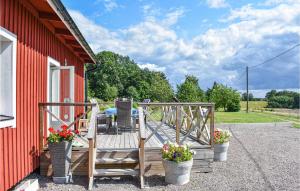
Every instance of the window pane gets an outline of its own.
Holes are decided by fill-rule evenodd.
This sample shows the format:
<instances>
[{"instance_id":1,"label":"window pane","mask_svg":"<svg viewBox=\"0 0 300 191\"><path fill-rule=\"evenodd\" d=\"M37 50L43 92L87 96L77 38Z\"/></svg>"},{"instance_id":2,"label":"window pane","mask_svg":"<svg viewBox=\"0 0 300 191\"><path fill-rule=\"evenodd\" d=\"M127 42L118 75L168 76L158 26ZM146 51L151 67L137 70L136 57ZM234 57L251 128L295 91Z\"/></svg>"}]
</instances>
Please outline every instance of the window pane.
<instances>
[{"instance_id":1,"label":"window pane","mask_svg":"<svg viewBox=\"0 0 300 191\"><path fill-rule=\"evenodd\" d=\"M13 83L12 63L12 59L13 43L10 41L0 41L0 115L11 116L13 116L13 87L12 81Z\"/></svg>"}]
</instances>

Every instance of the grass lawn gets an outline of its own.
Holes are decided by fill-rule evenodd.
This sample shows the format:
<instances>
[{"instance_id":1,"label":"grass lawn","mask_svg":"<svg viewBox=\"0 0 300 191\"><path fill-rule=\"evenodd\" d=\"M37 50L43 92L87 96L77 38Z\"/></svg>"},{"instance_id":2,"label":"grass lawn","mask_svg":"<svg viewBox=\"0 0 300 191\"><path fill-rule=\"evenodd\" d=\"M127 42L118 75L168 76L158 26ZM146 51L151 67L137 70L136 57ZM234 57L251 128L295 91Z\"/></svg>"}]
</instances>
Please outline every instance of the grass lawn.
<instances>
[{"instance_id":1,"label":"grass lawn","mask_svg":"<svg viewBox=\"0 0 300 191\"><path fill-rule=\"evenodd\" d=\"M216 122L217 123L259 123L278 122L294 122L297 127L298 125L300 122L299 118L291 116L282 116L274 114L269 113L257 112L251 112L247 113L243 111L239 112L216 112L215 116Z\"/></svg>"}]
</instances>

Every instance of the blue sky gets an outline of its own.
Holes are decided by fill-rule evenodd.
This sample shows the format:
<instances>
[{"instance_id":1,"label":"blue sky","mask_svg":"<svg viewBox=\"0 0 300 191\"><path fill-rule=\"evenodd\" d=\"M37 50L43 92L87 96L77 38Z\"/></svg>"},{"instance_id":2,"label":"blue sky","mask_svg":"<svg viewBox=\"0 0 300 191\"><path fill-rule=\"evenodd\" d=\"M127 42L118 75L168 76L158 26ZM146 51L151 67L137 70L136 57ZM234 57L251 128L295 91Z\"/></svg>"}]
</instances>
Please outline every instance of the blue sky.
<instances>
[{"instance_id":1,"label":"blue sky","mask_svg":"<svg viewBox=\"0 0 300 191\"><path fill-rule=\"evenodd\" d=\"M300 43L300 0L203 0L99 0L95 1L81 0L62 0L65 5L95 53L105 50L109 50L124 55L128 55L138 63L140 67L165 72L173 86L183 81L185 75L190 74L197 76L201 87L205 89L211 86L215 80L241 90L245 88L245 81L244 70L247 65L253 66L262 62ZM261 66L250 70L250 88L254 90L277 89L299 89L300 58L299 54L300 50L299 46L281 57Z\"/></svg>"}]
</instances>

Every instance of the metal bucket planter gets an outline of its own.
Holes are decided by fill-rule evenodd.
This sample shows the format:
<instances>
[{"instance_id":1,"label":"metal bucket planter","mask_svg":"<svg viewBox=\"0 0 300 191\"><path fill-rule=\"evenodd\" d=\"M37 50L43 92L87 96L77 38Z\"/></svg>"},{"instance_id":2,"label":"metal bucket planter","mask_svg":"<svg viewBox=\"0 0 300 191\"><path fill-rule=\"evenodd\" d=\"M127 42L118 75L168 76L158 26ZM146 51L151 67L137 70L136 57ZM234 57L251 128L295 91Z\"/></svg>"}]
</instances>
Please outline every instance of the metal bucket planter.
<instances>
[{"instance_id":1,"label":"metal bucket planter","mask_svg":"<svg viewBox=\"0 0 300 191\"><path fill-rule=\"evenodd\" d=\"M70 182L72 177L70 172L70 168L72 152L72 142L64 141L63 141L59 143L49 143L49 148L52 166L53 172L53 181L56 183L68 183Z\"/></svg>"},{"instance_id":2,"label":"metal bucket planter","mask_svg":"<svg viewBox=\"0 0 300 191\"><path fill-rule=\"evenodd\" d=\"M176 185L183 185L189 182L190 178L190 174L193 163L193 159L192 159L188 161L177 163L176 162L163 159L163 164L165 171L165 181L168 183Z\"/></svg>"},{"instance_id":3,"label":"metal bucket planter","mask_svg":"<svg viewBox=\"0 0 300 191\"><path fill-rule=\"evenodd\" d=\"M227 159L227 153L229 145L229 142L225 142L227 143L219 144L215 144L214 147L214 161L226 161Z\"/></svg>"}]
</instances>

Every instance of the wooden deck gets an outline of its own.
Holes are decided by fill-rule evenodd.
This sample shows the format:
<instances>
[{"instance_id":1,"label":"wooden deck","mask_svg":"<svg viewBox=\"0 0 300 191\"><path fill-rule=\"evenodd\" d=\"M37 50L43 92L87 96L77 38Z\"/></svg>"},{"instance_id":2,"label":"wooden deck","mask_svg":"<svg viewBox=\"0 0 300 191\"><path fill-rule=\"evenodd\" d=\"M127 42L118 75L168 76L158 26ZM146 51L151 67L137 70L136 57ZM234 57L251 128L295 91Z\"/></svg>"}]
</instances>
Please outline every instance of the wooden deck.
<instances>
[{"instance_id":1,"label":"wooden deck","mask_svg":"<svg viewBox=\"0 0 300 191\"><path fill-rule=\"evenodd\" d=\"M119 130L119 134L118 135L110 129L106 132L101 131L101 127L99 127L100 131L97 136L97 148L102 149L124 149L129 148L133 149L138 148L138 139L139 134L138 130ZM161 148L165 142L169 140L170 141L167 136L163 133L163 131L167 133L172 140L172 142L175 142L176 138L176 133L175 129L170 127L166 125L163 125L159 131L155 132L151 138L145 143L145 148ZM204 146L200 144L200 143L189 137L188 136L184 142L185 144L189 144L193 147L199 147ZM146 125L146 137L149 137L155 130L154 124L150 123Z\"/></svg>"},{"instance_id":2,"label":"wooden deck","mask_svg":"<svg viewBox=\"0 0 300 191\"><path fill-rule=\"evenodd\" d=\"M96 126L96 113L99 113L98 107L93 107L87 134L83 133L74 142L81 142L81 147L73 147L71 170L74 175L88 175L89 179L89 189L92 189L94 177L101 176L131 175L135 176L139 176L141 187L144 188L144 176L159 175L164 175L164 169L162 163L161 148L166 141L176 142L180 144L189 144L196 153L193 157L193 164L192 171L197 172L212 172L213 152L214 108L212 104L198 103L150 103L146 106L140 103L139 112L139 119L146 119L146 123L142 120L136 127L136 129L120 129L117 135L114 128L107 130L105 126ZM47 148L43 147L44 151L41 153L40 168L41 175L52 176L52 169L49 152ZM160 119L151 114L161 111ZM162 107L156 111L156 107Z\"/></svg>"}]
</instances>

